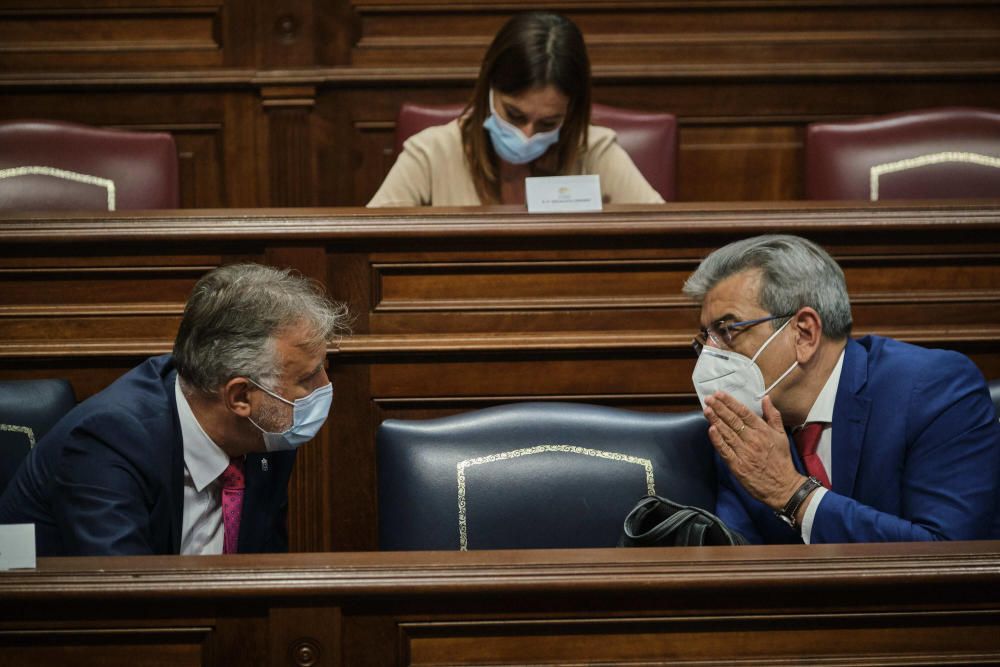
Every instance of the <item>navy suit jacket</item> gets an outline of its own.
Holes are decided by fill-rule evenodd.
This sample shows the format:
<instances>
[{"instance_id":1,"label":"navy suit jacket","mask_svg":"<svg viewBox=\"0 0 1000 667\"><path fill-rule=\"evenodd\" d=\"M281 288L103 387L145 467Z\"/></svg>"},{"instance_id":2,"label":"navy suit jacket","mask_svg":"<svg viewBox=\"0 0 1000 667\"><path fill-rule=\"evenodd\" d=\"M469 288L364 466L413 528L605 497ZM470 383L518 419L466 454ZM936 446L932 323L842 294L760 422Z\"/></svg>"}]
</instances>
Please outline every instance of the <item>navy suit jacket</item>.
<instances>
[{"instance_id":1,"label":"navy suit jacket","mask_svg":"<svg viewBox=\"0 0 1000 667\"><path fill-rule=\"evenodd\" d=\"M1000 539L1000 428L985 380L970 359L956 352L927 349L880 337L872 336L848 341L834 408L832 428L832 489L825 494L815 514L810 543ZM801 538L766 506L750 496L717 456L720 479L717 513L727 524L755 543L800 543ZM789 445L798 470L805 470L790 439Z\"/></svg>"},{"instance_id":2,"label":"navy suit jacket","mask_svg":"<svg viewBox=\"0 0 1000 667\"><path fill-rule=\"evenodd\" d=\"M151 358L121 377L107 388L77 406L37 443L0 499L0 523L35 523L38 556L91 555L178 554L181 540L184 473L183 446L175 397L176 373L171 355ZM287 552L287 484L294 462L295 452L247 455L245 468L246 484L239 542L240 552Z\"/></svg>"}]
</instances>

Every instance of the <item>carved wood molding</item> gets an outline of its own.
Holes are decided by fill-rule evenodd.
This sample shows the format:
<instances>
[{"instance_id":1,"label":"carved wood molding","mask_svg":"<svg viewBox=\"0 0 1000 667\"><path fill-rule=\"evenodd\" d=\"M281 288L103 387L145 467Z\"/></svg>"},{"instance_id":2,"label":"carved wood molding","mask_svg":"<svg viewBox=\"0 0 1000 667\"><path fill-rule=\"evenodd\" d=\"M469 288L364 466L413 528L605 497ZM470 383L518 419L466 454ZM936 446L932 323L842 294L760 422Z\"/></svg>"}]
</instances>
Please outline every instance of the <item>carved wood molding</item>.
<instances>
[{"instance_id":1,"label":"carved wood molding","mask_svg":"<svg viewBox=\"0 0 1000 667\"><path fill-rule=\"evenodd\" d=\"M115 303L113 304L55 304L21 305L12 306L0 305L0 320L26 317L39 318L89 317L110 317L164 315L180 317L183 313L184 303ZM207 267L204 272L211 270Z\"/></svg>"},{"instance_id":2,"label":"carved wood molding","mask_svg":"<svg viewBox=\"0 0 1000 667\"><path fill-rule=\"evenodd\" d=\"M371 209L360 208L187 210L146 213L123 212L83 214L29 213L0 215L0 244L44 243L55 246L88 242L192 241L283 240L310 238L318 240L346 239L417 238L445 235L453 237L563 237L632 235L705 236L716 242L717 238L735 234L760 233L760 229L822 236L849 244L859 236L906 232L944 234L949 245L967 243L969 251L1000 239L1000 209L994 203L900 202L855 203L785 201L631 206L610 206L602 213L530 215L518 207L475 208Z\"/></svg>"},{"instance_id":3,"label":"carved wood molding","mask_svg":"<svg viewBox=\"0 0 1000 667\"><path fill-rule=\"evenodd\" d=\"M290 109L309 108L315 106L316 98L316 87L307 85L285 85L270 84L261 87L260 92L262 100L262 106L269 110L282 109L286 108Z\"/></svg>"},{"instance_id":4,"label":"carved wood molding","mask_svg":"<svg viewBox=\"0 0 1000 667\"><path fill-rule=\"evenodd\" d=\"M125 70L0 73L0 90L27 90L41 88L59 90L87 90L145 88L152 86L167 89L240 89L276 86L314 85L320 87L368 87L381 84L403 84L422 87L445 86L472 86L478 73L476 66L427 66L423 67L321 67L275 70L208 68L195 71L143 71ZM650 84L689 81L839 79L846 77L860 81L935 79L939 77L967 77L994 79L1000 76L1000 60L989 59L963 62L944 62L922 61L900 62L886 61L854 63L817 62L813 63L699 63L622 65L594 65L592 77L596 85L608 85L627 82Z\"/></svg>"},{"instance_id":5,"label":"carved wood molding","mask_svg":"<svg viewBox=\"0 0 1000 667\"><path fill-rule=\"evenodd\" d=\"M502 353L515 355L543 352L615 355L615 353L643 351L679 358L691 357L691 332L625 332L617 331L608 333L596 332L581 333L569 332L378 335L357 335L343 338L337 345L329 348L328 353L345 361L377 355L410 356L476 356ZM69 358L142 357L168 353L174 347L172 338L89 339L75 338L62 340L24 340L8 339L0 342L0 358ZM861 336L872 333L922 345L950 347L984 346L992 348L1000 338L1000 327L987 326L953 327L879 327L877 331L857 329L851 335Z\"/></svg>"},{"instance_id":6,"label":"carved wood molding","mask_svg":"<svg viewBox=\"0 0 1000 667\"><path fill-rule=\"evenodd\" d=\"M5 572L0 578L0 596L8 600L41 600L56 595L65 600L102 596L111 599L127 599L142 595L174 598L281 596L286 599L336 595L418 595L432 590L442 594L517 593L562 590L657 594L683 589L708 590L736 586L757 591L834 590L848 586L859 607L886 608L886 599L866 598L865 592L900 584L904 579L937 592L923 602L929 608L957 595L956 585L966 592L979 586L978 599L994 599L1000 589L1000 541L956 543L868 544L675 548L671 549L606 549L443 552L256 554L223 559L193 556L160 556L54 559L40 558L38 570ZM813 598L809 605L821 605L823 601Z\"/></svg>"},{"instance_id":7,"label":"carved wood molding","mask_svg":"<svg viewBox=\"0 0 1000 667\"><path fill-rule=\"evenodd\" d=\"M16 341L8 340L0 342L0 358L33 358L37 359L52 358L72 358L87 359L117 357L139 358L168 353L173 349L173 340L164 338L134 339L85 339L38 341Z\"/></svg>"}]
</instances>

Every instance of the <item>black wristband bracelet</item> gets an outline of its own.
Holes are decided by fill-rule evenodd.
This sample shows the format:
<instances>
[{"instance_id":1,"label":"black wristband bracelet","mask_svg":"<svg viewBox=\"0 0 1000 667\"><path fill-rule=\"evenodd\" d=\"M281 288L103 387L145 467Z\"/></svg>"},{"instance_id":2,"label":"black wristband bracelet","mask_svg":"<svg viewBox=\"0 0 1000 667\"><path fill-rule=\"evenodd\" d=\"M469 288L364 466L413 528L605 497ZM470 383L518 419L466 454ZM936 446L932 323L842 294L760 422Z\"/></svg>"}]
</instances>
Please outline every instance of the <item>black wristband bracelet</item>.
<instances>
[{"instance_id":1,"label":"black wristband bracelet","mask_svg":"<svg viewBox=\"0 0 1000 667\"><path fill-rule=\"evenodd\" d=\"M812 491L823 486L815 477L809 476L800 486L786 503L782 509L775 512L776 515L794 529L800 528L796 520L796 514L799 508Z\"/></svg>"}]
</instances>

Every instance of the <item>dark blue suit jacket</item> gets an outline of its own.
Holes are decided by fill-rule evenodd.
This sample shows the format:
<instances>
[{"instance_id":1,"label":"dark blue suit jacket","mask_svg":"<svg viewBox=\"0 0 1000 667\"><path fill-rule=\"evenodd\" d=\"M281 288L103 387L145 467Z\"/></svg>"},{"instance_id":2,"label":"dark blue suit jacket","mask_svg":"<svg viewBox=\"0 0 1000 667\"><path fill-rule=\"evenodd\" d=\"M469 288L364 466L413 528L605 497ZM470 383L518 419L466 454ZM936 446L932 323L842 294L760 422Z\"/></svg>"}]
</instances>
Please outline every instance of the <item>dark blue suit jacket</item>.
<instances>
[{"instance_id":1,"label":"dark blue suit jacket","mask_svg":"<svg viewBox=\"0 0 1000 667\"><path fill-rule=\"evenodd\" d=\"M38 556L89 555L179 554L182 524L184 466L182 441L175 398L176 371L169 355L149 359L73 409L37 443L0 499L0 523L35 523ZM294 462L295 452L249 455L246 460L246 486L239 542L241 552L275 552L287 550L287 484Z\"/></svg>"},{"instance_id":2,"label":"dark blue suit jacket","mask_svg":"<svg viewBox=\"0 0 1000 667\"><path fill-rule=\"evenodd\" d=\"M848 342L835 404L832 428L832 490L827 492L816 511L810 543L993 539L1000 538L1000 427L983 376L969 359L955 352L922 348L885 338L870 336ZM790 543L802 539L763 504L750 497L717 456L720 478L717 513L727 524L755 543ZM790 440L793 458L800 471L804 469Z\"/></svg>"}]
</instances>

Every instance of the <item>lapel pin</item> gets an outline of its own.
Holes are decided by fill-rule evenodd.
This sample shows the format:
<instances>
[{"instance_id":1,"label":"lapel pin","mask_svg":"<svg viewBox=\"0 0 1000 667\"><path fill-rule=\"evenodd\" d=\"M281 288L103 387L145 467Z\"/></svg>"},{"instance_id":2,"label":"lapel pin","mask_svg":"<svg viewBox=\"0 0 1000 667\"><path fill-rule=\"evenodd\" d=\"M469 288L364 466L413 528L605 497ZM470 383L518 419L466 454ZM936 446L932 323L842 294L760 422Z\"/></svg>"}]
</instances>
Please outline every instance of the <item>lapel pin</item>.
<instances>
[{"instance_id":1,"label":"lapel pin","mask_svg":"<svg viewBox=\"0 0 1000 667\"><path fill-rule=\"evenodd\" d=\"M261 461L261 468L262 472L268 472L269 466L268 467L268 462L266 458L262 458Z\"/></svg>"}]
</instances>

